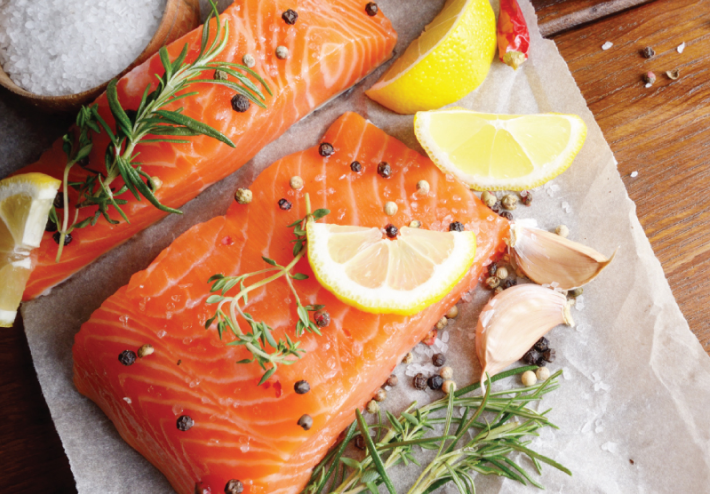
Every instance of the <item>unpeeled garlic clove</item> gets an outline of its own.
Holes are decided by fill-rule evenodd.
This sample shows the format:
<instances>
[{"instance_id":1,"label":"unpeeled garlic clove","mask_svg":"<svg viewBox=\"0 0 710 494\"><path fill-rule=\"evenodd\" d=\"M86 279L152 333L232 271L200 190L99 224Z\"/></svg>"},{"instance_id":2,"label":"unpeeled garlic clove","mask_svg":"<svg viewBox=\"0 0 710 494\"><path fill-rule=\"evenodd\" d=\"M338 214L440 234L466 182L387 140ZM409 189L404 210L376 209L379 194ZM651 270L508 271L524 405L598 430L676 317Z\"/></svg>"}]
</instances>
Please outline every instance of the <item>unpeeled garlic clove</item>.
<instances>
[{"instance_id":1,"label":"unpeeled garlic clove","mask_svg":"<svg viewBox=\"0 0 710 494\"><path fill-rule=\"evenodd\" d=\"M516 266L530 279L541 285L550 285L564 290L568 290L582 286L596 277L613 259L615 253L609 258L590 248L557 235L543 230L525 227L517 224L512 226L510 243L511 251L511 257Z\"/></svg>"},{"instance_id":2,"label":"unpeeled garlic clove","mask_svg":"<svg viewBox=\"0 0 710 494\"><path fill-rule=\"evenodd\" d=\"M482 369L481 384L486 378L486 372L491 377L522 357L535 343L551 329L561 324L574 326L567 299L562 293L534 284L524 284L510 287L491 299L483 309L479 316L476 332L476 352Z\"/></svg>"}]
</instances>

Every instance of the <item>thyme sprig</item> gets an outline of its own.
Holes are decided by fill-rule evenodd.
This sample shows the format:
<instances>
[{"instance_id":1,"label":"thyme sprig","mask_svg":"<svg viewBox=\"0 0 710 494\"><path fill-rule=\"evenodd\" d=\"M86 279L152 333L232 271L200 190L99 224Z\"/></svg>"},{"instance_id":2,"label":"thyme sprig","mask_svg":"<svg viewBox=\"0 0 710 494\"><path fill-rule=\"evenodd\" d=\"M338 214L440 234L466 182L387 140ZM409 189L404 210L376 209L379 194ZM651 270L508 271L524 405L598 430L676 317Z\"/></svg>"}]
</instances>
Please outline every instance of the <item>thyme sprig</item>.
<instances>
[{"instance_id":1,"label":"thyme sprig","mask_svg":"<svg viewBox=\"0 0 710 494\"><path fill-rule=\"evenodd\" d=\"M568 469L551 459L531 449L527 437L536 435L542 427L555 427L546 416L549 410L541 413L526 407L558 387L559 370L545 381L533 386L495 392L488 385L484 396L466 396L480 387L480 383L475 383L418 409L415 401L398 417L385 411L388 424L383 423L381 416L378 424L368 425L361 413L356 410L356 421L347 430L344 438L314 470L303 494L319 494L323 492L342 494L355 494L365 491L377 493L380 485L385 484L390 494L396 494L388 472L397 464L421 466L414 454L414 446L436 451L435 457L425 466L407 494L427 494L452 481L462 494L475 494L474 472L485 475L496 475L541 488L541 484L532 478L531 474L509 456L518 451L531 460L540 475L543 462L571 475ZM359 435L363 437L367 450L365 457L360 460L344 456L347 444ZM505 372L491 378L490 383L537 367L529 366ZM435 426L443 424L443 434L435 436L430 435ZM461 418L455 415L454 410L464 409Z\"/></svg>"},{"instance_id":2,"label":"thyme sprig","mask_svg":"<svg viewBox=\"0 0 710 494\"><path fill-rule=\"evenodd\" d=\"M292 281L306 280L308 275L293 272L295 266L306 253L306 222L319 220L331 212L326 209L319 209L311 213L310 198L306 193L306 216L287 226L293 229L295 234L293 253L294 258L285 266L268 257L261 257L270 267L254 272L235 276L216 274L209 278L208 283L213 283L210 292L215 293L207 298L206 304L218 304L215 315L206 321L205 326L207 330L216 321L220 339L222 339L225 329L229 329L235 338L226 345L245 346L252 356L236 363L244 364L256 361L265 371L259 383L263 385L275 372L280 364L291 365L306 353L300 346L300 342L292 340L287 334L283 339L276 340L273 335L274 329L263 321L257 321L245 310L249 302L249 293L281 278L285 279L295 299L298 318L295 329L295 336L300 337L307 331L321 336L321 332L317 324L310 320L309 313L323 309L323 305L303 305ZM247 332L243 332L238 319L244 320L249 328ZM226 296L227 292L238 286L239 291L235 296ZM246 280L259 276L260 280L247 285ZM228 311L223 307L228 304Z\"/></svg>"},{"instance_id":3,"label":"thyme sprig","mask_svg":"<svg viewBox=\"0 0 710 494\"><path fill-rule=\"evenodd\" d=\"M182 107L170 111L166 107L182 99L197 95L198 91L189 91L194 84L203 83L224 85L243 95L260 107L265 108L265 97L260 88L249 77L253 78L271 95L268 85L257 73L245 66L215 59L226 47L229 37L229 22L222 23L215 4L211 0L212 10L204 25L199 53L193 62L186 62L189 47L187 43L176 59L171 62L167 49L163 46L158 53L164 70L163 76L155 75L159 82L153 91L146 87L137 110L124 109L119 100L115 78L107 85L106 93L110 111L115 121L114 129L100 116L97 104L81 108L77 116L75 128L63 137L63 149L67 157L63 178L63 214L61 221L55 208L51 211L50 218L57 226L59 234L59 247L55 261L60 261L66 236L76 229L95 225L102 215L109 224L119 224L119 220L111 217L109 208L113 206L125 223L131 223L122 208L128 201L119 197L129 192L138 200L144 198L161 211L180 214L181 211L162 204L155 195L156 179L143 171L135 148L139 143L164 142L174 144L189 143L186 137L204 135L218 140L232 147L236 146L228 137L205 123L184 115ZM87 168L88 157L93 147L91 135L105 131L110 140L104 154L105 172ZM204 79L204 71L220 70L237 80ZM69 181L69 172L78 163L86 173L83 181ZM69 207L68 186L79 192L72 217ZM95 214L78 222L80 208L96 206ZM210 22L213 16L216 20L215 37L210 36ZM112 187L119 177L123 183Z\"/></svg>"}]
</instances>

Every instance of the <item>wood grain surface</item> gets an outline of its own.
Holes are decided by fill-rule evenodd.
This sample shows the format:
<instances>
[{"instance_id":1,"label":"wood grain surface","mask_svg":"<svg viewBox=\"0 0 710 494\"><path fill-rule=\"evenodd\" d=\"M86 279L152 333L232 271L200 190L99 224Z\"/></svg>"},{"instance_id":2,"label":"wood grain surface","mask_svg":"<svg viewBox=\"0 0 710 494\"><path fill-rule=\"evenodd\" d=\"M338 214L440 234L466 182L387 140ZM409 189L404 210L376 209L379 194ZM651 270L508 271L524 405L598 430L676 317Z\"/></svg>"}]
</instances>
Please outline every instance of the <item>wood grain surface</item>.
<instances>
[{"instance_id":1,"label":"wood grain surface","mask_svg":"<svg viewBox=\"0 0 710 494\"><path fill-rule=\"evenodd\" d=\"M704 316L705 308L710 305L710 202L706 197L710 176L710 34L710 0L660 0L634 7L640 0L532 0L539 14L541 29L555 40L619 162L619 169L638 210L639 217L663 266L675 295L694 332L710 353L710 324ZM76 492L69 466L37 381L22 326L0 330L0 493L24 493L71 494ZM18 119L17 125L27 126L21 134L45 147L66 127L67 119L37 115L26 121ZM28 110L8 92L0 90L0 112L23 112ZM653 87L645 89L640 76L651 69L659 78ZM657 55L648 60L641 57L639 50L649 45L655 48ZM681 76L676 82L665 77L664 71L680 68ZM599 48L607 39L615 44L611 50L603 51ZM688 45L681 55L674 49L684 41ZM32 162L37 156L17 156L24 162ZM629 177L632 171L639 171L636 178Z\"/></svg>"}]
</instances>

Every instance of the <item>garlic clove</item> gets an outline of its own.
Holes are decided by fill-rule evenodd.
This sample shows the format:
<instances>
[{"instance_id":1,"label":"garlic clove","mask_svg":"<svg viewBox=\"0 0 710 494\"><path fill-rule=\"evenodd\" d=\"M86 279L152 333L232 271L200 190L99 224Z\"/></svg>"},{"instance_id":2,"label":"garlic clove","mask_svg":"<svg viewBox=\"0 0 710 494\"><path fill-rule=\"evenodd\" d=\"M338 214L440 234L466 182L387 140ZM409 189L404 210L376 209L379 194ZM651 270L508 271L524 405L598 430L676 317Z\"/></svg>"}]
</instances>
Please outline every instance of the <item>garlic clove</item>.
<instances>
[{"instance_id":1,"label":"garlic clove","mask_svg":"<svg viewBox=\"0 0 710 494\"><path fill-rule=\"evenodd\" d=\"M534 284L524 284L510 287L491 299L480 313L476 330L476 353L482 368L481 382L483 387L486 374L493 376L509 365L518 360L543 336L554 327L563 324L574 326L567 299L562 293Z\"/></svg>"},{"instance_id":2,"label":"garlic clove","mask_svg":"<svg viewBox=\"0 0 710 494\"><path fill-rule=\"evenodd\" d=\"M568 290L582 286L594 279L612 260L616 252L609 258L590 248L555 234L539 229L530 228L515 224L511 229L511 257L516 267L530 279L538 284L555 286L564 290Z\"/></svg>"}]
</instances>

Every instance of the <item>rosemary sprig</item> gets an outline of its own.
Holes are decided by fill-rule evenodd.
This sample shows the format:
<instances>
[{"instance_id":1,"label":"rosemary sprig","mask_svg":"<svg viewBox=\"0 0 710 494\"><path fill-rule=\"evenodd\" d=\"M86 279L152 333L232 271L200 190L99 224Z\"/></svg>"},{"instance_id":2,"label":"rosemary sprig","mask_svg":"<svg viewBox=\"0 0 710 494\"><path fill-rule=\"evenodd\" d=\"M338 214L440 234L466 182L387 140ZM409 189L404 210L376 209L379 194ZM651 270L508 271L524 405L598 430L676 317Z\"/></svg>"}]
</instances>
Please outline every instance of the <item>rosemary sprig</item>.
<instances>
[{"instance_id":1,"label":"rosemary sprig","mask_svg":"<svg viewBox=\"0 0 710 494\"><path fill-rule=\"evenodd\" d=\"M436 456L425 466L407 494L427 494L452 481L462 494L475 493L474 473L506 477L521 483L543 488L524 468L509 457L511 453L518 451L530 459L540 475L543 462L571 475L570 471L555 461L529 448L528 436L535 436L540 429L547 426L557 428L545 417L549 410L539 413L525 406L557 388L558 371L544 382L530 387L494 392L488 385L484 396L466 396L480 387L480 382L470 385L428 405L418 408L414 402L397 418L391 412L385 412L389 424L368 425L358 410L356 422L351 425L344 438L315 469L303 494L318 494L325 492L340 494L355 494L365 491L377 493L379 485L384 483L390 493L395 494L388 472L396 465L413 463L421 467L414 454L413 446L437 451ZM367 449L365 458L358 460L344 456L347 443L359 434L363 436ZM529 366L505 372L491 378L490 383L537 367ZM430 436L436 424L444 424L442 436ZM462 417L455 416L454 411L463 408Z\"/></svg>"},{"instance_id":2,"label":"rosemary sprig","mask_svg":"<svg viewBox=\"0 0 710 494\"><path fill-rule=\"evenodd\" d=\"M274 329L263 321L256 321L245 309L249 302L248 293L284 277L294 296L299 319L295 329L295 337L301 337L305 331L321 335L320 329L309 317L309 313L323 309L323 305L302 305L292 280L304 280L309 277L302 273L294 273L293 269L306 252L306 233L305 229L307 221L315 221L327 215L330 211L326 209L319 209L311 213L310 198L305 194L307 216L292 223L288 227L293 228L295 236L293 254L294 258L285 266L279 264L273 259L262 257L265 263L271 266L262 270L236 276L227 276L216 274L209 278L208 283L213 283L210 292L221 292L207 297L206 304L218 304L215 315L206 321L205 326L207 330L216 320L220 340L223 336L225 329L229 329L235 338L226 345L244 345L253 357L238 361L239 365L256 361L265 371L258 385L260 385L269 379L276 371L279 364L291 365L306 352L299 346L300 342L292 340L287 334L284 339L276 340L273 335ZM245 321L250 330L245 332L240 328L239 317ZM235 296L226 296L227 292L238 285L239 291ZM249 285L245 283L250 277L265 277ZM222 308L228 303L228 311Z\"/></svg>"},{"instance_id":3,"label":"rosemary sprig","mask_svg":"<svg viewBox=\"0 0 710 494\"><path fill-rule=\"evenodd\" d=\"M157 180L142 170L135 147L140 143L165 142L173 144L190 143L184 138L201 135L212 137L234 148L234 143L220 132L203 122L184 115L182 106L172 111L165 108L172 103L199 94L189 89L196 83L221 84L243 95L260 107L265 108L265 96L249 76L255 79L268 93L272 94L266 82L255 72L245 66L229 62L213 60L226 48L229 37L229 22L222 23L214 3L210 0L212 4L212 10L204 25L200 50L193 62L186 62L189 48L187 42L177 58L171 62L167 50L164 46L158 51L164 71L162 76L156 75L159 84L152 92L147 86L137 110L125 110L119 102L116 79L109 83L106 92L110 110L115 121L114 129L99 115L97 104L81 108L76 119L76 128L63 137L63 149L67 157L63 178L63 218L59 218L56 209L51 210L50 218L58 226L59 246L56 261L60 261L66 236L76 229L95 225L102 215L108 223L117 224L121 222L111 217L109 207L113 207L125 222L131 222L121 207L128 202L118 197L130 192L137 200L144 198L161 211L181 214L181 211L162 204L155 195ZM105 172L89 169L86 163L93 146L90 134L104 130L111 140L104 153ZM201 79L205 71L220 70L237 80ZM84 169L85 177L83 181L69 182L69 172L77 163ZM68 186L78 191L78 198L74 206L73 219L69 209ZM95 214L78 222L79 209L92 206L97 207ZM210 37L210 22L213 16L216 20L215 38ZM119 177L123 183L112 187Z\"/></svg>"}]
</instances>

